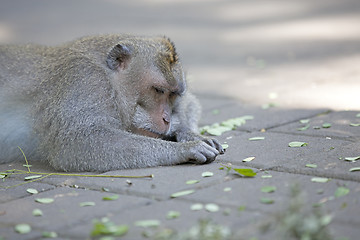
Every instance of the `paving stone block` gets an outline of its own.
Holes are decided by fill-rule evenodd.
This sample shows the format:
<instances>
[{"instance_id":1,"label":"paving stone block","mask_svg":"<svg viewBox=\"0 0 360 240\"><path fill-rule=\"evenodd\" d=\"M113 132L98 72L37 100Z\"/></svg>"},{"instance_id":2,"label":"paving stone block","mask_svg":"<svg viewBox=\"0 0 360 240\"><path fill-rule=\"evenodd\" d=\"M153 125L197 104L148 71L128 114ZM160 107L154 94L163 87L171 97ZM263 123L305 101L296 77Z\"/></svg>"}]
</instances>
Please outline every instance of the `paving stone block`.
<instances>
[{"instance_id":1,"label":"paving stone block","mask_svg":"<svg viewBox=\"0 0 360 240\"><path fill-rule=\"evenodd\" d=\"M92 222L92 219L121 211L125 209L135 209L143 205L149 204L153 202L149 199L120 195L117 200L109 201L104 201L102 197L113 195L113 193L70 188L66 187L56 188L56 189L12 201L4 204L0 204L0 212L2 212L0 219L0 226L8 226L12 228L19 223L27 223L34 229L40 229L43 231L55 231L59 234L78 224L85 222ZM42 204L35 201L38 198L53 198L55 202L47 204ZM32 211L39 208L43 212L43 216L33 216ZM87 206L81 207L80 204L89 201L94 202L96 206ZM0 234L7 239L9 234L13 232L13 229L4 233Z\"/></svg>"},{"instance_id":2,"label":"paving stone block","mask_svg":"<svg viewBox=\"0 0 360 240\"><path fill-rule=\"evenodd\" d=\"M281 133L265 132L242 133L228 132L219 138L222 142L226 142L229 146L225 154L218 157L218 160L225 162L258 168L267 169L276 169L276 170L335 178L347 179L348 180L360 181L360 177L358 172L348 173L351 166L356 167L357 164L350 165L349 162L337 159L340 156L357 156L358 151L355 143L335 138L317 137ZM309 145L302 147L289 147L288 144L294 141L306 142ZM250 141L249 138L258 137L265 137L265 140L255 141ZM251 162L243 162L244 158L255 157ZM317 168L310 168L306 166L308 164L316 164Z\"/></svg>"},{"instance_id":3,"label":"paving stone block","mask_svg":"<svg viewBox=\"0 0 360 240\"><path fill-rule=\"evenodd\" d=\"M360 123L360 117L356 117L359 112L357 111L339 111L337 112L331 112L308 118L309 122L307 123L294 122L289 124L277 127L270 130L271 131L303 135L316 136L328 137L349 138L360 139L360 126L356 126ZM332 125L327 128L323 128L323 124L327 124L328 123ZM306 126L308 126L307 130L300 131L297 129L302 129ZM350 125L353 124L353 126Z\"/></svg>"}]
</instances>

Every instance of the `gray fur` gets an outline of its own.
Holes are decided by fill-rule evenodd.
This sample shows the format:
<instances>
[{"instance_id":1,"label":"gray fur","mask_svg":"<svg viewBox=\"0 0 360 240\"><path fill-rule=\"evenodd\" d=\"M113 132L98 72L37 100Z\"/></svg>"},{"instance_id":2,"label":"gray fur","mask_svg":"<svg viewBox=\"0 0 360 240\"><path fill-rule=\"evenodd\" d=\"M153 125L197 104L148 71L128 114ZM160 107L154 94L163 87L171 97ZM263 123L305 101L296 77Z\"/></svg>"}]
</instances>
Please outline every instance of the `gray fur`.
<instances>
[{"instance_id":1,"label":"gray fur","mask_svg":"<svg viewBox=\"0 0 360 240\"><path fill-rule=\"evenodd\" d=\"M139 104L151 104L151 97L141 95L139 86L143 80L144 72L150 71L151 77L161 75L171 85L177 83L184 89L186 85L177 55L162 54L166 51L175 51L172 45L163 46L164 38L137 37L129 35L106 35L102 36L86 37L55 47L49 47L34 45L0 45L0 163L24 159L17 146L22 148L30 161L39 160L47 161L56 169L66 171L108 171L108 170L178 164L190 161L198 163L212 162L223 150L216 140L204 138L197 134L197 122L200 115L200 107L194 96L182 89L181 94L172 106L171 127L160 139L134 134L131 127L138 126L156 128L147 113ZM168 64L162 59L163 55L170 59ZM163 139L174 139L177 141L168 141ZM117 59L116 54L120 55Z\"/></svg>"}]
</instances>

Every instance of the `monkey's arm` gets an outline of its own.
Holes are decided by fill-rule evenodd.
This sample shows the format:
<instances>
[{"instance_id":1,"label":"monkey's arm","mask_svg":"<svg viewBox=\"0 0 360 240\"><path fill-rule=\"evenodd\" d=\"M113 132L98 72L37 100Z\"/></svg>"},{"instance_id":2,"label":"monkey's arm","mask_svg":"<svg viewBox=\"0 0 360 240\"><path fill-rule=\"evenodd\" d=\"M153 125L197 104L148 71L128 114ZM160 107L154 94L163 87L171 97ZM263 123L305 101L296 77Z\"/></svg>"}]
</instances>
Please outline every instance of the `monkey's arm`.
<instances>
[{"instance_id":1,"label":"monkey's arm","mask_svg":"<svg viewBox=\"0 0 360 240\"><path fill-rule=\"evenodd\" d=\"M53 150L49 148L50 154L49 159L51 165L57 169L68 171L106 171L118 169L147 167L165 165L171 165L183 163L190 161L197 163L205 163L210 159L214 160L219 151L202 142L188 142L182 143L166 141L137 135L118 129L100 128L92 130L82 133L80 129L77 129L77 137L62 136L57 147Z\"/></svg>"}]
</instances>

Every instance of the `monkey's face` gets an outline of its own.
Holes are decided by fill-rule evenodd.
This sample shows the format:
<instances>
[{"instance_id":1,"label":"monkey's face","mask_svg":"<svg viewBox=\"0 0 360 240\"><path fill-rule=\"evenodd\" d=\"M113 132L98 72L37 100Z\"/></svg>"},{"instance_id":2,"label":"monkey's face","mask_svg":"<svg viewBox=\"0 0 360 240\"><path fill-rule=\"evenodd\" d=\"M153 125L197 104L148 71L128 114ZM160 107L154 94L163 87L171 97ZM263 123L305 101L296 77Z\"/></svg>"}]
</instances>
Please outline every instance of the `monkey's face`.
<instances>
[{"instance_id":1,"label":"monkey's face","mask_svg":"<svg viewBox=\"0 0 360 240\"><path fill-rule=\"evenodd\" d=\"M157 71L147 71L143 76L138 86L139 96L133 120L133 127L132 132L142 135L158 138L164 137L169 134L173 119L172 116L177 102L183 93L184 89L179 83L182 82L174 78L174 81L170 81L161 73Z\"/></svg>"}]
</instances>

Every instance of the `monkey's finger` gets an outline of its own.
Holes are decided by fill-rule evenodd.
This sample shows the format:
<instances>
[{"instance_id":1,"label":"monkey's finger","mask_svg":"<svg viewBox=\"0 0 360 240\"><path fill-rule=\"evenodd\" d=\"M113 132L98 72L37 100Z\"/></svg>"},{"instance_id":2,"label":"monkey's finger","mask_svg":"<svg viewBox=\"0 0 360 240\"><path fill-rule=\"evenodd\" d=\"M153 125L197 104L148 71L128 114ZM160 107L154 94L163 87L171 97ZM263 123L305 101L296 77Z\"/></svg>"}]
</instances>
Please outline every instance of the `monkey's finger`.
<instances>
[{"instance_id":1,"label":"monkey's finger","mask_svg":"<svg viewBox=\"0 0 360 240\"><path fill-rule=\"evenodd\" d=\"M220 154L224 154L225 152L225 151L222 146L218 141L219 140L213 139L212 139L216 149L218 150Z\"/></svg>"}]
</instances>

